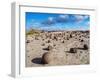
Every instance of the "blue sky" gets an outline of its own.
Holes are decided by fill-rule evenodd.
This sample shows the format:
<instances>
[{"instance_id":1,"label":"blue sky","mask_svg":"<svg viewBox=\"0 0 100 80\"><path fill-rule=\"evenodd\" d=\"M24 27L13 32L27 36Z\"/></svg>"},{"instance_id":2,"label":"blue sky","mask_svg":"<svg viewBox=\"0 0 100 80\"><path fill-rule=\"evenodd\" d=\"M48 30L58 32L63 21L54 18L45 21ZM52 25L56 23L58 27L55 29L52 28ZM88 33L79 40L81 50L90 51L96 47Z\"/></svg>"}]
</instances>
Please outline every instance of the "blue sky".
<instances>
[{"instance_id":1,"label":"blue sky","mask_svg":"<svg viewBox=\"0 0 100 80\"><path fill-rule=\"evenodd\" d=\"M82 14L84 15L80 14L57 14L53 13L55 14L51 13L38 13L30 12L26 12L25 18L26 24L26 29L28 30L32 28L36 29L45 30L89 30L90 22L90 17L91 16L87 15Z\"/></svg>"}]
</instances>

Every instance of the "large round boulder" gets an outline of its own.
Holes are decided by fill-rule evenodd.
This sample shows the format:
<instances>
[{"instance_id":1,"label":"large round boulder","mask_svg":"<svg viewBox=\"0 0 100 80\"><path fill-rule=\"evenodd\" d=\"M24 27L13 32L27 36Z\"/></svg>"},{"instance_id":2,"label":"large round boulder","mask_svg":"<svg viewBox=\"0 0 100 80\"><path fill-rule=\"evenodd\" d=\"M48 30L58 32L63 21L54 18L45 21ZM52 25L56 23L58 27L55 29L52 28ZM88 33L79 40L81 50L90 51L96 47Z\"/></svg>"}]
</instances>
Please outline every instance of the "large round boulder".
<instances>
[{"instance_id":1,"label":"large round boulder","mask_svg":"<svg viewBox=\"0 0 100 80\"><path fill-rule=\"evenodd\" d=\"M66 54L65 53L61 53L56 51L48 51L50 52L45 52L42 57L42 63L47 64L56 65L60 64L59 65L61 64L63 64L61 65L66 64Z\"/></svg>"}]
</instances>

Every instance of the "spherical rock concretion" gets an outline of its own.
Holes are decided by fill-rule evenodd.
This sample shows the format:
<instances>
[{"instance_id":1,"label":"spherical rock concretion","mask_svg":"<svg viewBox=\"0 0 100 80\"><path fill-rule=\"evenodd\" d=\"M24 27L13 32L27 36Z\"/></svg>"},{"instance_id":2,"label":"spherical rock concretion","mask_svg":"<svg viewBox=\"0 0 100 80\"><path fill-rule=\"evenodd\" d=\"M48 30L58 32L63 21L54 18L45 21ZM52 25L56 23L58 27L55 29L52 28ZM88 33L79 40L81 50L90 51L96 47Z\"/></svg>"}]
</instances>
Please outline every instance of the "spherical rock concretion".
<instances>
[{"instance_id":1,"label":"spherical rock concretion","mask_svg":"<svg viewBox=\"0 0 100 80\"><path fill-rule=\"evenodd\" d=\"M64 53L59 53L55 51L51 51L44 53L42 57L42 63L47 64L57 65L60 64L66 64L66 54Z\"/></svg>"}]
</instances>

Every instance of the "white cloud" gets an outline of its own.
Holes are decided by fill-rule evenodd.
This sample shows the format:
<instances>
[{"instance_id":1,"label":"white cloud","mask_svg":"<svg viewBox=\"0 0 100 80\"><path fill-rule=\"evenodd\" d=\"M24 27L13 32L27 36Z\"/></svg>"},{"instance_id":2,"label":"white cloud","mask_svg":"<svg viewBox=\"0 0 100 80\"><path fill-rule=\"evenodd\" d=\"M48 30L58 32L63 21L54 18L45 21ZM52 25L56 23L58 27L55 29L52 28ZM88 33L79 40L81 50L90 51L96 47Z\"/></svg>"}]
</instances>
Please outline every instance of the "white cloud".
<instances>
[{"instance_id":1,"label":"white cloud","mask_svg":"<svg viewBox=\"0 0 100 80\"><path fill-rule=\"evenodd\" d=\"M85 20L89 18L89 16L87 15L74 15L75 19L76 22L79 23L80 23ZM88 24L87 22L86 26Z\"/></svg>"},{"instance_id":2,"label":"white cloud","mask_svg":"<svg viewBox=\"0 0 100 80\"><path fill-rule=\"evenodd\" d=\"M73 17L75 17L77 21L81 21L84 20L84 16L80 15L76 15Z\"/></svg>"},{"instance_id":3,"label":"white cloud","mask_svg":"<svg viewBox=\"0 0 100 80\"><path fill-rule=\"evenodd\" d=\"M64 19L66 19L70 17L67 15L60 15L59 18Z\"/></svg>"},{"instance_id":4,"label":"white cloud","mask_svg":"<svg viewBox=\"0 0 100 80\"><path fill-rule=\"evenodd\" d=\"M54 19L53 17L48 17L48 21L52 22Z\"/></svg>"},{"instance_id":5,"label":"white cloud","mask_svg":"<svg viewBox=\"0 0 100 80\"><path fill-rule=\"evenodd\" d=\"M84 15L76 15L73 17L75 17L77 21L82 21L88 18L90 17L87 15L82 16Z\"/></svg>"},{"instance_id":6,"label":"white cloud","mask_svg":"<svg viewBox=\"0 0 100 80\"><path fill-rule=\"evenodd\" d=\"M54 24L55 24L55 18L53 17L48 17L47 20L43 21L42 24L47 26L48 24L48 26Z\"/></svg>"},{"instance_id":7,"label":"white cloud","mask_svg":"<svg viewBox=\"0 0 100 80\"><path fill-rule=\"evenodd\" d=\"M89 18L89 16L87 15L85 15L84 18L85 19Z\"/></svg>"},{"instance_id":8,"label":"white cloud","mask_svg":"<svg viewBox=\"0 0 100 80\"><path fill-rule=\"evenodd\" d=\"M90 21L87 21L86 24L88 26L90 26Z\"/></svg>"},{"instance_id":9,"label":"white cloud","mask_svg":"<svg viewBox=\"0 0 100 80\"><path fill-rule=\"evenodd\" d=\"M61 22L66 22L68 20L69 16L67 15L59 15L56 19L56 20L59 24L59 22L63 23Z\"/></svg>"}]
</instances>

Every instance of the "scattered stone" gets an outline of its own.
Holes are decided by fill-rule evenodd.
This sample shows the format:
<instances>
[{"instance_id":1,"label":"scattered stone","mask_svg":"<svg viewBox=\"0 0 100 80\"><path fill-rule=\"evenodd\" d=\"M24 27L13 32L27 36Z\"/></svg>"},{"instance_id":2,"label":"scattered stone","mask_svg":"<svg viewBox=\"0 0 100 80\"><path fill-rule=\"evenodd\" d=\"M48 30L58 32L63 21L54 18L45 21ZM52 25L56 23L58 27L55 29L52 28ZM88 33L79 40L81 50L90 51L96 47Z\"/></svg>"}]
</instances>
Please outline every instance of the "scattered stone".
<instances>
[{"instance_id":1,"label":"scattered stone","mask_svg":"<svg viewBox=\"0 0 100 80\"><path fill-rule=\"evenodd\" d=\"M56 44L52 45L55 46L56 46Z\"/></svg>"},{"instance_id":2,"label":"scattered stone","mask_svg":"<svg viewBox=\"0 0 100 80\"><path fill-rule=\"evenodd\" d=\"M44 42L42 45L43 46L45 46Z\"/></svg>"},{"instance_id":3,"label":"scattered stone","mask_svg":"<svg viewBox=\"0 0 100 80\"><path fill-rule=\"evenodd\" d=\"M70 33L70 38L72 38L72 35Z\"/></svg>"},{"instance_id":4,"label":"scattered stone","mask_svg":"<svg viewBox=\"0 0 100 80\"><path fill-rule=\"evenodd\" d=\"M76 48L70 48L70 53L77 53L77 52Z\"/></svg>"},{"instance_id":5,"label":"scattered stone","mask_svg":"<svg viewBox=\"0 0 100 80\"><path fill-rule=\"evenodd\" d=\"M46 48L43 48L43 50L50 51L54 48L50 45Z\"/></svg>"},{"instance_id":6,"label":"scattered stone","mask_svg":"<svg viewBox=\"0 0 100 80\"><path fill-rule=\"evenodd\" d=\"M88 50L88 45L86 44L84 44L83 47L84 50Z\"/></svg>"},{"instance_id":7,"label":"scattered stone","mask_svg":"<svg viewBox=\"0 0 100 80\"><path fill-rule=\"evenodd\" d=\"M66 39L69 40L69 38Z\"/></svg>"},{"instance_id":8,"label":"scattered stone","mask_svg":"<svg viewBox=\"0 0 100 80\"><path fill-rule=\"evenodd\" d=\"M64 43L64 40L61 42Z\"/></svg>"},{"instance_id":9,"label":"scattered stone","mask_svg":"<svg viewBox=\"0 0 100 80\"><path fill-rule=\"evenodd\" d=\"M81 41L80 39L80 42L84 42L83 38Z\"/></svg>"},{"instance_id":10,"label":"scattered stone","mask_svg":"<svg viewBox=\"0 0 100 80\"><path fill-rule=\"evenodd\" d=\"M58 40L56 36L53 37L55 38L53 39Z\"/></svg>"},{"instance_id":11,"label":"scattered stone","mask_svg":"<svg viewBox=\"0 0 100 80\"><path fill-rule=\"evenodd\" d=\"M26 43L30 43L30 40L27 40Z\"/></svg>"},{"instance_id":12,"label":"scattered stone","mask_svg":"<svg viewBox=\"0 0 100 80\"><path fill-rule=\"evenodd\" d=\"M47 43L50 43L52 41L48 40Z\"/></svg>"},{"instance_id":13,"label":"scattered stone","mask_svg":"<svg viewBox=\"0 0 100 80\"><path fill-rule=\"evenodd\" d=\"M35 39L35 40L39 40L36 36Z\"/></svg>"},{"instance_id":14,"label":"scattered stone","mask_svg":"<svg viewBox=\"0 0 100 80\"><path fill-rule=\"evenodd\" d=\"M79 52L82 53L82 51Z\"/></svg>"},{"instance_id":15,"label":"scattered stone","mask_svg":"<svg viewBox=\"0 0 100 80\"><path fill-rule=\"evenodd\" d=\"M53 48L53 47L49 45L47 48L48 50L52 50Z\"/></svg>"},{"instance_id":16,"label":"scattered stone","mask_svg":"<svg viewBox=\"0 0 100 80\"><path fill-rule=\"evenodd\" d=\"M28 57L30 57L29 55Z\"/></svg>"}]
</instances>

